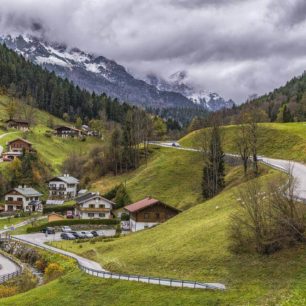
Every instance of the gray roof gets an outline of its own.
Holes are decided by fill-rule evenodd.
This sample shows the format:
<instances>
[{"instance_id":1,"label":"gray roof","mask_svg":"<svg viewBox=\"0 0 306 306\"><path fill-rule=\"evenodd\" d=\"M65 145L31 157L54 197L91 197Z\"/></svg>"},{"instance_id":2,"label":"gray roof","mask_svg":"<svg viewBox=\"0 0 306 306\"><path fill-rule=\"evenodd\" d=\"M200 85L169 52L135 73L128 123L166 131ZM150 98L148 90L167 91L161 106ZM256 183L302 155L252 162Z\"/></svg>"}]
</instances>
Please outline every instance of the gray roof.
<instances>
[{"instance_id":1,"label":"gray roof","mask_svg":"<svg viewBox=\"0 0 306 306\"><path fill-rule=\"evenodd\" d=\"M56 177L52 178L54 179L49 180L49 182L56 180L60 180L68 184L78 184L79 182L79 180L74 177L70 176L58 176Z\"/></svg>"},{"instance_id":2,"label":"gray roof","mask_svg":"<svg viewBox=\"0 0 306 306\"><path fill-rule=\"evenodd\" d=\"M75 199L78 204L84 203L85 202L93 198L99 197L99 198L104 200L109 203L113 205L115 205L115 203L103 197L99 194L94 192L89 192L85 194L80 196Z\"/></svg>"},{"instance_id":3,"label":"gray roof","mask_svg":"<svg viewBox=\"0 0 306 306\"><path fill-rule=\"evenodd\" d=\"M30 187L22 188L17 187L19 188L14 188L14 190L23 195L27 197L31 197L33 196L37 197L38 196L42 196L42 194L33 188Z\"/></svg>"}]
</instances>

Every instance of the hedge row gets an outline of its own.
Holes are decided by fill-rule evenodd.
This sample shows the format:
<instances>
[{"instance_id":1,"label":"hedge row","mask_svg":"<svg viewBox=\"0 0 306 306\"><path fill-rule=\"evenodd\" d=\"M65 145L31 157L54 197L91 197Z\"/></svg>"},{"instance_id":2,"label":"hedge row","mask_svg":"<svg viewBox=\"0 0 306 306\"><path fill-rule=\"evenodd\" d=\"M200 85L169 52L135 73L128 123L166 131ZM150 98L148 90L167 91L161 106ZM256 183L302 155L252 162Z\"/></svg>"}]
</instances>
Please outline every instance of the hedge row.
<instances>
[{"instance_id":1,"label":"hedge row","mask_svg":"<svg viewBox=\"0 0 306 306\"><path fill-rule=\"evenodd\" d=\"M43 214L48 214L53 212L60 213L65 213L70 210L70 211L72 210L73 211L75 207L75 205L54 205L50 206L45 206L43 209Z\"/></svg>"},{"instance_id":2,"label":"hedge row","mask_svg":"<svg viewBox=\"0 0 306 306\"><path fill-rule=\"evenodd\" d=\"M67 219L65 220L60 220L46 223L39 226L33 227L29 227L27 230L28 233L38 232L42 231L43 228L47 227L62 226L66 226L80 224L91 224L115 225L119 224L120 221L116 219L71 219Z\"/></svg>"}]
</instances>

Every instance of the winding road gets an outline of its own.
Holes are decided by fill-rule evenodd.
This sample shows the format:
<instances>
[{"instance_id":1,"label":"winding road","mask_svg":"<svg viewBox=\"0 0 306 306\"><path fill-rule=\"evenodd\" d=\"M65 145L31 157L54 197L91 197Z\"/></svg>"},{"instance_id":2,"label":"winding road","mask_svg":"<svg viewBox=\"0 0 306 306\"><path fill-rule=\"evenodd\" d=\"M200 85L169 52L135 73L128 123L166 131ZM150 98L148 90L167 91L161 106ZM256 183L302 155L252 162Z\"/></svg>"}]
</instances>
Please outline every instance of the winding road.
<instances>
[{"instance_id":1,"label":"winding road","mask_svg":"<svg viewBox=\"0 0 306 306\"><path fill-rule=\"evenodd\" d=\"M18 272L20 269L20 267L12 261L6 257L1 254L0 255L0 261L1 265L0 274L0 284L1 282L1 278L2 276L16 272Z\"/></svg>"},{"instance_id":2,"label":"winding road","mask_svg":"<svg viewBox=\"0 0 306 306\"><path fill-rule=\"evenodd\" d=\"M288 173L290 169L292 174L296 182L295 197L300 201L306 203L306 165L302 164L302 163L286 160L269 158L264 156L258 156L258 160L263 163L271 167L275 168L279 170ZM148 144L180 150L198 152L203 151L200 149L184 147L180 146L176 141L170 142L158 142L152 141ZM227 154L225 155L239 157L238 155L232 154Z\"/></svg>"}]
</instances>

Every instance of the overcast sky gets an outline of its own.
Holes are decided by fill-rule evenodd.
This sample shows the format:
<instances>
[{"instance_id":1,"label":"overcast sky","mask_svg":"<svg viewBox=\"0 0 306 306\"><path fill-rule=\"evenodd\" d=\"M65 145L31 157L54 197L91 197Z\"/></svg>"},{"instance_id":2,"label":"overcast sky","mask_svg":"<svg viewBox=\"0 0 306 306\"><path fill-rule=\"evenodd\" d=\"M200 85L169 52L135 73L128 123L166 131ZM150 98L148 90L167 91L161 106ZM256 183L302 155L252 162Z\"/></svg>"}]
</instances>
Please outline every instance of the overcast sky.
<instances>
[{"instance_id":1,"label":"overcast sky","mask_svg":"<svg viewBox=\"0 0 306 306\"><path fill-rule=\"evenodd\" d=\"M38 0L0 0L0 28L2 32L38 30L40 24L47 39L63 42L70 46L75 46L83 50L103 55L120 63L136 75L144 75L151 72L166 77L180 70L186 70L190 82L199 88L218 92L226 98L231 98L238 102L242 102L252 93L263 94L281 85L294 76L302 73L306 68L306 1L302 0L142 0L54 0L47 1Z\"/></svg>"}]
</instances>

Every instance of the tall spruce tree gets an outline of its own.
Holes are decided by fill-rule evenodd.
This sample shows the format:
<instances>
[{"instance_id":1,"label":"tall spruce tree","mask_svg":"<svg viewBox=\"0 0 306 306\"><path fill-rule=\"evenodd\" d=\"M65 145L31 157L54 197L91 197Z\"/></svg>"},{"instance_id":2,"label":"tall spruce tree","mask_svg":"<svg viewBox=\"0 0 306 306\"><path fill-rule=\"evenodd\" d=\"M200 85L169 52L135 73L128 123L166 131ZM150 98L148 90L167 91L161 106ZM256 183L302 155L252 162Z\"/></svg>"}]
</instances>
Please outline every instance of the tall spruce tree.
<instances>
[{"instance_id":1,"label":"tall spruce tree","mask_svg":"<svg viewBox=\"0 0 306 306\"><path fill-rule=\"evenodd\" d=\"M202 192L204 198L207 199L211 198L220 192L223 188L225 184L224 179L224 155L221 144L220 130L218 125L214 124L210 131L209 143L206 154L207 159L203 169Z\"/></svg>"}]
</instances>

